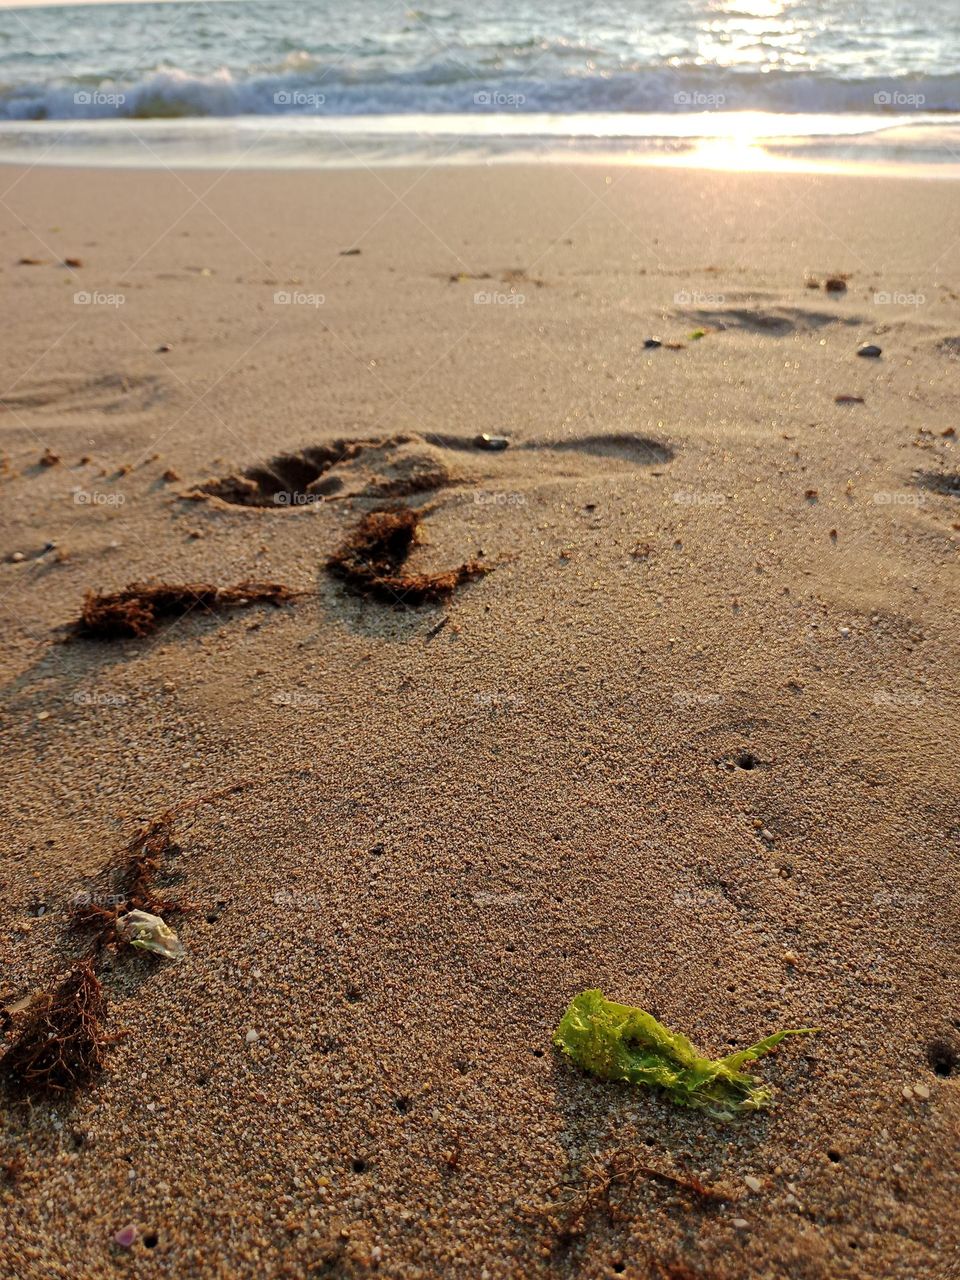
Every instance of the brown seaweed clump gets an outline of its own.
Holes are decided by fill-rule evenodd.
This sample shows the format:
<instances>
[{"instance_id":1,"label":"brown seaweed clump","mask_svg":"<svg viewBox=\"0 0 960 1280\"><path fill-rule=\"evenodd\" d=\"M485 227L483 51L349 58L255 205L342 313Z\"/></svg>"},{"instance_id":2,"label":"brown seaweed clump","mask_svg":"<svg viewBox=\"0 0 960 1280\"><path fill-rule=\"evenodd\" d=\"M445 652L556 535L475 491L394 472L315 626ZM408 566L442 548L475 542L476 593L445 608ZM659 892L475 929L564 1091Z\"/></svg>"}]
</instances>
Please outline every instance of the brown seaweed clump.
<instances>
[{"instance_id":1,"label":"brown seaweed clump","mask_svg":"<svg viewBox=\"0 0 960 1280\"><path fill-rule=\"evenodd\" d=\"M54 992L40 994L27 1009L25 1026L0 1059L0 1073L15 1089L39 1093L63 1093L74 1089L87 1082L101 1067L104 1048L108 1042L103 1032L106 1004L100 982L93 970L92 960L78 965Z\"/></svg>"},{"instance_id":2,"label":"brown seaweed clump","mask_svg":"<svg viewBox=\"0 0 960 1280\"><path fill-rule=\"evenodd\" d=\"M446 572L413 574L403 572L403 567L415 544L422 512L400 507L378 510L364 516L346 540L327 560L328 571L345 582L349 589L358 595L375 598L393 604L419 604L444 599L463 583L482 577L491 567L472 560Z\"/></svg>"},{"instance_id":3,"label":"brown seaweed clump","mask_svg":"<svg viewBox=\"0 0 960 1280\"><path fill-rule=\"evenodd\" d=\"M95 930L97 946L117 943L115 926L118 916L137 910L164 917L188 910L184 903L165 899L155 892L154 878L163 871L163 861L179 851L174 841L172 814L168 813L149 823L137 833L123 851L123 860L119 867L118 891L109 899L116 905L102 906L95 901L80 901L74 910L73 921L78 927Z\"/></svg>"},{"instance_id":4,"label":"brown seaweed clump","mask_svg":"<svg viewBox=\"0 0 960 1280\"><path fill-rule=\"evenodd\" d=\"M300 594L280 583L245 581L230 587L218 587L203 583L178 585L134 583L119 591L105 594L87 592L80 616L74 626L75 634L85 638L109 640L123 638L140 638L155 631L161 619L184 616L196 607L217 611L267 602L276 606L289 602Z\"/></svg>"}]
</instances>

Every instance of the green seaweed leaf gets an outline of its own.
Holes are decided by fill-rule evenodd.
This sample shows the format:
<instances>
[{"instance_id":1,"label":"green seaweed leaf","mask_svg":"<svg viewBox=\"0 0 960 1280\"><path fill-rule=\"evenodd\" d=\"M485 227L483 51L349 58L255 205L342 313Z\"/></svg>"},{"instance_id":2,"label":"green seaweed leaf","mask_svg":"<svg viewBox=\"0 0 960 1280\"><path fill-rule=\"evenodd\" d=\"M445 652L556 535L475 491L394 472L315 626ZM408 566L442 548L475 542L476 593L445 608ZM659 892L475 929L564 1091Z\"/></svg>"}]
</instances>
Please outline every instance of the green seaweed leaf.
<instances>
[{"instance_id":1,"label":"green seaweed leaf","mask_svg":"<svg viewBox=\"0 0 960 1280\"><path fill-rule=\"evenodd\" d=\"M704 1110L716 1119L731 1119L740 1112L758 1110L770 1104L770 1091L740 1068L771 1051L787 1036L814 1033L815 1027L780 1031L742 1051L716 1061L700 1056L684 1035L674 1032L642 1009L608 1001L599 990L588 990L573 998L554 1035L554 1043L582 1068L604 1079L621 1081L664 1089L675 1104Z\"/></svg>"}]
</instances>

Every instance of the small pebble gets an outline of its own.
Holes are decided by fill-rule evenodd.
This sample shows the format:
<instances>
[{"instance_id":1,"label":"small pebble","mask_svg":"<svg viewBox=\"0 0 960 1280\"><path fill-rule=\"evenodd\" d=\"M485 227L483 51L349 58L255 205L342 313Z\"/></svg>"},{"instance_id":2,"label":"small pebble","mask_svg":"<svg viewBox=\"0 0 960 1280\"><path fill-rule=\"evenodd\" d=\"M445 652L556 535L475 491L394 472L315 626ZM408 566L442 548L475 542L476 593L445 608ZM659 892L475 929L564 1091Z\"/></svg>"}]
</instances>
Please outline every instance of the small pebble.
<instances>
[{"instance_id":1,"label":"small pebble","mask_svg":"<svg viewBox=\"0 0 960 1280\"><path fill-rule=\"evenodd\" d=\"M662 342L659 338L650 337L645 340L643 345L645 349L656 349L662 347Z\"/></svg>"},{"instance_id":2,"label":"small pebble","mask_svg":"<svg viewBox=\"0 0 960 1280\"><path fill-rule=\"evenodd\" d=\"M880 357L882 353L882 349L878 346L874 344L865 344L858 348L857 355L861 357L870 358L876 358Z\"/></svg>"},{"instance_id":3,"label":"small pebble","mask_svg":"<svg viewBox=\"0 0 960 1280\"><path fill-rule=\"evenodd\" d=\"M903 1097L908 1100L912 1099L914 1095L913 1090L910 1086L904 1086L902 1092Z\"/></svg>"},{"instance_id":4,"label":"small pebble","mask_svg":"<svg viewBox=\"0 0 960 1280\"><path fill-rule=\"evenodd\" d=\"M133 1226L128 1226L116 1232L113 1238L113 1242L118 1246L125 1249L131 1248L135 1242L138 1236L137 1228Z\"/></svg>"},{"instance_id":5,"label":"small pebble","mask_svg":"<svg viewBox=\"0 0 960 1280\"><path fill-rule=\"evenodd\" d=\"M747 1228L748 1224L747 1220L739 1217L733 1219L732 1222L733 1227L739 1230Z\"/></svg>"},{"instance_id":6,"label":"small pebble","mask_svg":"<svg viewBox=\"0 0 960 1280\"><path fill-rule=\"evenodd\" d=\"M761 1181L757 1177L750 1175L746 1175L743 1180L748 1189L754 1192L759 1192L762 1187Z\"/></svg>"},{"instance_id":7,"label":"small pebble","mask_svg":"<svg viewBox=\"0 0 960 1280\"><path fill-rule=\"evenodd\" d=\"M259 1034L256 1030L251 1028L246 1033L245 1039L246 1043L251 1044L257 1042L259 1039Z\"/></svg>"},{"instance_id":8,"label":"small pebble","mask_svg":"<svg viewBox=\"0 0 960 1280\"><path fill-rule=\"evenodd\" d=\"M475 437L474 442L475 447L492 451L501 451L506 449L509 444L508 438L504 436L498 436L482 433Z\"/></svg>"},{"instance_id":9,"label":"small pebble","mask_svg":"<svg viewBox=\"0 0 960 1280\"><path fill-rule=\"evenodd\" d=\"M841 292L846 291L847 287L846 280L842 277L830 277L825 282L824 287L829 292Z\"/></svg>"},{"instance_id":10,"label":"small pebble","mask_svg":"<svg viewBox=\"0 0 960 1280\"><path fill-rule=\"evenodd\" d=\"M172 348L171 344L167 343L162 343L156 349L158 353L165 353L170 352Z\"/></svg>"},{"instance_id":11,"label":"small pebble","mask_svg":"<svg viewBox=\"0 0 960 1280\"><path fill-rule=\"evenodd\" d=\"M850 628L844 626L839 628L839 634L844 637L849 637L850 633Z\"/></svg>"},{"instance_id":12,"label":"small pebble","mask_svg":"<svg viewBox=\"0 0 960 1280\"><path fill-rule=\"evenodd\" d=\"M924 1100L930 1099L930 1088L925 1084L919 1083L912 1087L916 1096Z\"/></svg>"},{"instance_id":13,"label":"small pebble","mask_svg":"<svg viewBox=\"0 0 960 1280\"><path fill-rule=\"evenodd\" d=\"M15 563L21 563L25 558L25 554L19 551L14 551L9 557L10 562Z\"/></svg>"}]
</instances>

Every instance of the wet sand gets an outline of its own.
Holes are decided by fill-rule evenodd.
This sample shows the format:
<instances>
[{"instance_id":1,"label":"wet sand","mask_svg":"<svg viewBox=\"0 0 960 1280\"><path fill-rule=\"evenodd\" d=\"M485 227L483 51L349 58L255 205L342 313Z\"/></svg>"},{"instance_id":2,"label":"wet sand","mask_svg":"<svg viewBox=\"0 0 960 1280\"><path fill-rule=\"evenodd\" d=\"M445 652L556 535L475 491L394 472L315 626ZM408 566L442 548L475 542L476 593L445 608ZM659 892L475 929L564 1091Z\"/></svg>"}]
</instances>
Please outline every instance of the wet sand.
<instances>
[{"instance_id":1,"label":"wet sand","mask_svg":"<svg viewBox=\"0 0 960 1280\"><path fill-rule=\"evenodd\" d=\"M108 954L101 974L109 1006L104 1073L70 1102L2 1103L0 1271L28 1280L57 1276L542 1276L888 1278L959 1275L960 967L957 957L958 620L960 284L954 184L936 181L652 171L579 167L261 173L3 170L0 269L6 303L0 352L0 602L4 623L0 996L15 1007L66 973L88 944L68 926L76 896L104 894L109 863L142 823L183 804L158 885L192 907L178 922L184 960ZM727 1127L649 1094L583 1077L551 1048L551 1033L572 996L587 986L650 1010L716 1057L789 1025L822 1028L756 1066L776 1097L771 1111ZM308 593L282 608L194 609L139 641L67 640L85 593L144 580L232 585L255 578ZM433 604L356 597L324 565L366 513L391 502L424 512L407 570L428 575L479 561L491 570ZM623 1150L650 1167L730 1191L717 1201L649 1175L597 1198L572 1232L557 1221ZM478 433L510 437L502 452L475 447Z\"/></svg>"}]
</instances>

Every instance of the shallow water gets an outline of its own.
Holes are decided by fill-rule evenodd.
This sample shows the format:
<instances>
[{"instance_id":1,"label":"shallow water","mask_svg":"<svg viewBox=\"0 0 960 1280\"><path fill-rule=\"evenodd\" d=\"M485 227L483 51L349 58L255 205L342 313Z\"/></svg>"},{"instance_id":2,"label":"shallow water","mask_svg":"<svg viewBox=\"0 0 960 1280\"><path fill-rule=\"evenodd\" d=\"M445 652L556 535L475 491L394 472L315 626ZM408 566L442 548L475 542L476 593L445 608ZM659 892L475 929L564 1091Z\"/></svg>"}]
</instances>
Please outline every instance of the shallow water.
<instances>
[{"instance_id":1,"label":"shallow water","mask_svg":"<svg viewBox=\"0 0 960 1280\"><path fill-rule=\"evenodd\" d=\"M879 0L867 7L854 0L610 0L594 5L478 0L416 11L386 0L366 0L351 7L325 0L305 6L288 0L220 0L216 3L101 4L0 9L0 148L0 158L92 159L128 163L329 164L424 159L504 159L568 153L642 155L652 150L692 151L688 140L726 133L748 142L757 137L864 138L895 126L901 135L886 160L915 159L904 126L939 124L939 139L922 159L950 161L960 110L960 30L953 0ZM62 121L72 126L56 133L30 124ZM210 130L194 126L227 119L235 123ZM144 134L139 121L164 122Z\"/></svg>"}]
</instances>

